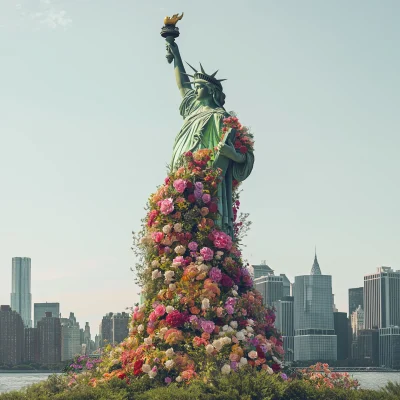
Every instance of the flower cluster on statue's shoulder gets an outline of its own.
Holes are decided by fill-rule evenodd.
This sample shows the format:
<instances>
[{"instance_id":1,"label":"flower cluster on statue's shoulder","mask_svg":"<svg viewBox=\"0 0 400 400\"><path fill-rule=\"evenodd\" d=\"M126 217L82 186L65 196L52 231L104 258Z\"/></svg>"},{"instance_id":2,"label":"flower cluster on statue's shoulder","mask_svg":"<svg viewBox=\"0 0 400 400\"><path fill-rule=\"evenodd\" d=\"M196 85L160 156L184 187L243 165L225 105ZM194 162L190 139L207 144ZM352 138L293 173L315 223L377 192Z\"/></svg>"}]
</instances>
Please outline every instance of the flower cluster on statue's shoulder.
<instances>
[{"instance_id":1,"label":"flower cluster on statue's shoulder","mask_svg":"<svg viewBox=\"0 0 400 400\"><path fill-rule=\"evenodd\" d=\"M224 136L229 130L234 129L235 131L235 137L233 140L233 144L236 150L243 154L254 151L254 136L247 127L243 126L239 121L237 117L232 116L224 119L223 122L221 140L222 140Z\"/></svg>"}]
</instances>

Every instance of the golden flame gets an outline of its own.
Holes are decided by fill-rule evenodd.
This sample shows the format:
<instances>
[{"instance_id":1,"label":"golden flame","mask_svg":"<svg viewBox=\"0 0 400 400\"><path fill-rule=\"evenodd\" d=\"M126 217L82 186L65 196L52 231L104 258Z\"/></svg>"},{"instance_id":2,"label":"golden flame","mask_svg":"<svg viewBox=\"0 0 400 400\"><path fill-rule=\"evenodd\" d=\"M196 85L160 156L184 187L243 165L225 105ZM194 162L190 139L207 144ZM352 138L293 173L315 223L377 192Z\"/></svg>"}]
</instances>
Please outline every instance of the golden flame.
<instances>
[{"instance_id":1,"label":"golden flame","mask_svg":"<svg viewBox=\"0 0 400 400\"><path fill-rule=\"evenodd\" d=\"M182 13L179 17L179 14L175 14L171 17L168 17L168 16L164 18L164 24L167 25L176 25L177 22L183 18L184 13L182 11Z\"/></svg>"}]
</instances>

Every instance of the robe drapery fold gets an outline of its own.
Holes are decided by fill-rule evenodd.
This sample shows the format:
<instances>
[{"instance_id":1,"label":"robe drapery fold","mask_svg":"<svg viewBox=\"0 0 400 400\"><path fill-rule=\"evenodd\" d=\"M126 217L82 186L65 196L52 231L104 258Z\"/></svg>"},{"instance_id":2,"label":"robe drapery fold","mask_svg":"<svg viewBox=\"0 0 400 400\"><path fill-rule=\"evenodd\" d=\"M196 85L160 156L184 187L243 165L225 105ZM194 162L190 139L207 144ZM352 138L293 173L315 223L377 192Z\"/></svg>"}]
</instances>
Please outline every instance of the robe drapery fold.
<instances>
[{"instance_id":1,"label":"robe drapery fold","mask_svg":"<svg viewBox=\"0 0 400 400\"><path fill-rule=\"evenodd\" d=\"M171 164L171 170L174 171L182 165L182 155L189 151L194 152L200 149L208 148L214 152L215 147L219 144L221 137L221 130L223 123L223 119L231 116L222 108L212 109L208 107L204 107L196 100L196 96L194 90L189 90L184 97L180 106L180 112L184 120L183 126L175 139ZM250 174L252 170L254 162L254 153L247 152L243 163L238 163L231 161L222 182L218 185L218 210L220 214L219 225L225 232L233 237L232 183L233 179L240 182L245 180Z\"/></svg>"}]
</instances>

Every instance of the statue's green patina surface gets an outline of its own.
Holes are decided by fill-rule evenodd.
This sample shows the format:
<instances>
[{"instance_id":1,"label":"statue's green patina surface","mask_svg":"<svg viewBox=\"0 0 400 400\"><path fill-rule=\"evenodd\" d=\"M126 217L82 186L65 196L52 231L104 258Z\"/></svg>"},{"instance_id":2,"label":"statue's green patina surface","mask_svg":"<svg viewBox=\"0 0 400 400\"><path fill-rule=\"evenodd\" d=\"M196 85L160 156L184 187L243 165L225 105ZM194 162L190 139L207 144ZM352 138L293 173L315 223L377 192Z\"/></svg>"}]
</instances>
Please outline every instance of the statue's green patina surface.
<instances>
[{"instance_id":1,"label":"statue's green patina surface","mask_svg":"<svg viewBox=\"0 0 400 400\"><path fill-rule=\"evenodd\" d=\"M221 139L223 119L231 115L224 110L225 96L220 80L215 77L216 73L208 75L200 65L200 72L191 67L194 71L193 76L186 73L178 47L173 38L166 37L169 58L173 58L176 81L179 90L183 98L180 107L180 113L184 120L183 124L174 142L171 166L171 170L176 170L182 164L182 155L187 152L206 148L212 150L215 156L224 157L229 161L223 178L218 188L220 223L221 228L233 237L232 185L233 180L243 181L250 175L254 162L254 154L250 152L243 154L237 151L229 140L223 143ZM189 81L189 76L193 77L193 81Z\"/></svg>"}]
</instances>

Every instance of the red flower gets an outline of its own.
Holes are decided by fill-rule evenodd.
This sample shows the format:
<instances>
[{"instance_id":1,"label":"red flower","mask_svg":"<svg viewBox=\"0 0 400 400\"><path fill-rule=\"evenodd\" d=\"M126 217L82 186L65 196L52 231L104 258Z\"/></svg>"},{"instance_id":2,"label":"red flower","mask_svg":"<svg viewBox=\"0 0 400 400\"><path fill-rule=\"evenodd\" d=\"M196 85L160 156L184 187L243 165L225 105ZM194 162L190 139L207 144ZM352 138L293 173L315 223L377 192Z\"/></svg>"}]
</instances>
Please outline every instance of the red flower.
<instances>
[{"instance_id":1,"label":"red flower","mask_svg":"<svg viewBox=\"0 0 400 400\"><path fill-rule=\"evenodd\" d=\"M193 187L193 186L192 182L188 181L187 182L186 188L188 189L192 189Z\"/></svg>"},{"instance_id":2,"label":"red flower","mask_svg":"<svg viewBox=\"0 0 400 400\"><path fill-rule=\"evenodd\" d=\"M234 283L232 279L227 275L226 274L222 274L222 277L220 282L222 286L227 287L232 287Z\"/></svg>"},{"instance_id":3,"label":"red flower","mask_svg":"<svg viewBox=\"0 0 400 400\"><path fill-rule=\"evenodd\" d=\"M136 362L135 360L134 367L134 375L136 376L141 374L142 372L143 360L137 360Z\"/></svg>"},{"instance_id":4,"label":"red flower","mask_svg":"<svg viewBox=\"0 0 400 400\"><path fill-rule=\"evenodd\" d=\"M120 371L122 372L119 372L116 374L117 378L121 379L121 380L126 378L126 373L124 371Z\"/></svg>"},{"instance_id":5,"label":"red flower","mask_svg":"<svg viewBox=\"0 0 400 400\"><path fill-rule=\"evenodd\" d=\"M281 367L279 364L275 363L273 365L272 363L272 368L274 372L276 372L280 371Z\"/></svg>"},{"instance_id":6,"label":"red flower","mask_svg":"<svg viewBox=\"0 0 400 400\"><path fill-rule=\"evenodd\" d=\"M247 147L243 146L241 146L239 150L240 152L240 153L244 154L247 153L248 149L247 151Z\"/></svg>"},{"instance_id":7,"label":"red flower","mask_svg":"<svg viewBox=\"0 0 400 400\"><path fill-rule=\"evenodd\" d=\"M259 345L257 346L256 347L257 354L259 358L265 358L265 354Z\"/></svg>"},{"instance_id":8,"label":"red flower","mask_svg":"<svg viewBox=\"0 0 400 400\"><path fill-rule=\"evenodd\" d=\"M185 322L186 319L184 314L181 313L177 310L175 310L173 311L167 315L166 320L167 324L171 326L172 327L177 327L182 326Z\"/></svg>"},{"instance_id":9,"label":"red flower","mask_svg":"<svg viewBox=\"0 0 400 400\"><path fill-rule=\"evenodd\" d=\"M191 193L188 197L188 201L191 203L194 203L196 200L195 196L192 194Z\"/></svg>"},{"instance_id":10,"label":"red flower","mask_svg":"<svg viewBox=\"0 0 400 400\"><path fill-rule=\"evenodd\" d=\"M214 213L218 211L218 207L216 203L211 203L209 206L209 211L212 213Z\"/></svg>"}]
</instances>

